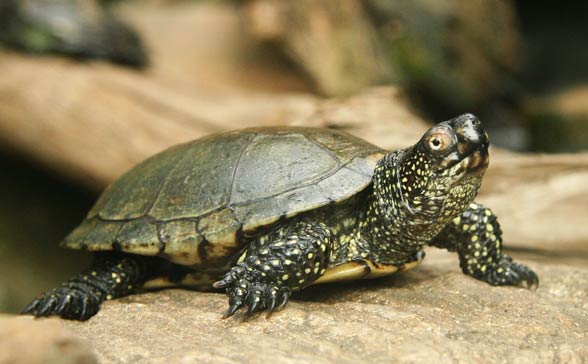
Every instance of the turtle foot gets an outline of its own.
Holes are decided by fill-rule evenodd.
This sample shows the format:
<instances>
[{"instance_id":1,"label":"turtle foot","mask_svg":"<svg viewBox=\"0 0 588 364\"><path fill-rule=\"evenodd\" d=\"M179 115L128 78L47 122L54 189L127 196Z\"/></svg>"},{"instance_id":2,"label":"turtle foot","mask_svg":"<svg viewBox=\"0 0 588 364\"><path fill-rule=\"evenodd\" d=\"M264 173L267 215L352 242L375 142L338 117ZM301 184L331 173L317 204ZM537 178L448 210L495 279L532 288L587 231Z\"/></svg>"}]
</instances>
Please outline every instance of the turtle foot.
<instances>
[{"instance_id":1,"label":"turtle foot","mask_svg":"<svg viewBox=\"0 0 588 364\"><path fill-rule=\"evenodd\" d=\"M501 260L489 273L485 280L492 285L504 285L517 286L533 290L537 289L539 282L537 274L529 268L526 265L514 262L511 257L504 255Z\"/></svg>"},{"instance_id":2,"label":"turtle foot","mask_svg":"<svg viewBox=\"0 0 588 364\"><path fill-rule=\"evenodd\" d=\"M23 310L21 314L30 314L38 317L55 316L59 316L65 319L85 321L95 315L98 311L103 300L99 295L92 291L90 287L81 285L71 286L64 285L46 293L36 299Z\"/></svg>"},{"instance_id":3,"label":"turtle foot","mask_svg":"<svg viewBox=\"0 0 588 364\"><path fill-rule=\"evenodd\" d=\"M224 319L234 315L236 311L243 307L247 307L246 317L250 317L253 313L267 309L270 314L276 310L281 309L287 302L291 294L291 288L281 286L268 280L263 280L261 274L243 264L239 264L231 269L223 278L212 285L216 288L225 289L229 299L229 308L225 314Z\"/></svg>"}]
</instances>

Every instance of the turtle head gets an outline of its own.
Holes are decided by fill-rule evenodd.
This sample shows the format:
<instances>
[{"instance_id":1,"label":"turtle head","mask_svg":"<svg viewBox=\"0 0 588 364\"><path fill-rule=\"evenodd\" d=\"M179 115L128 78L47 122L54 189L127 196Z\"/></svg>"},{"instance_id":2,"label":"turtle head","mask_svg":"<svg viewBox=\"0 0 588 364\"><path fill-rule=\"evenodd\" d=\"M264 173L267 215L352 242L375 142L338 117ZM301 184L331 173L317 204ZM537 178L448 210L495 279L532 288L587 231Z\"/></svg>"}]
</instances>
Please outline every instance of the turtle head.
<instances>
[{"instance_id":1,"label":"turtle head","mask_svg":"<svg viewBox=\"0 0 588 364\"><path fill-rule=\"evenodd\" d=\"M422 213L423 218L428 217L432 221L443 221L448 218L452 218L464 211L476 196L481 184L482 178L489 162L488 148L489 143L487 134L478 118L471 114L464 114L450 120L442 122L434 126L426 132L417 144L407 149L399 157L396 168L399 177L398 184L402 199L410 210Z\"/></svg>"},{"instance_id":2,"label":"turtle head","mask_svg":"<svg viewBox=\"0 0 588 364\"><path fill-rule=\"evenodd\" d=\"M463 212L474 199L480 187L483 175L489 162L488 151L488 137L479 119L470 114L465 114L449 120L442 122L430 128L415 145L400 151L390 153L380 161L374 175L375 206L372 210L382 217L388 226L397 226L405 241L410 239L416 242L426 242L438 233L451 220Z\"/></svg>"},{"instance_id":3,"label":"turtle head","mask_svg":"<svg viewBox=\"0 0 588 364\"><path fill-rule=\"evenodd\" d=\"M415 170L420 167L421 173L433 179L444 178L449 187L459 183L465 176L474 176L481 179L489 162L488 148L489 143L487 134L478 118L471 114L464 114L450 120L442 122L434 126L426 132L418 143L409 150L402 162L404 171Z\"/></svg>"}]
</instances>

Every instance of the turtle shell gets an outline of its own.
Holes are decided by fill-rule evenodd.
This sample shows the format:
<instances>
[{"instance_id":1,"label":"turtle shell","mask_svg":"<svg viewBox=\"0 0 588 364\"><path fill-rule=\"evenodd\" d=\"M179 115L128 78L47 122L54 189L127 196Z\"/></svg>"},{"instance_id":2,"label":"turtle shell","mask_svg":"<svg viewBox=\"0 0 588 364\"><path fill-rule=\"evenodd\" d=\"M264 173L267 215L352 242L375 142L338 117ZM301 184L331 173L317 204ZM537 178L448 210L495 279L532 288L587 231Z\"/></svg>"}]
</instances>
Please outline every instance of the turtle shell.
<instances>
[{"instance_id":1,"label":"turtle shell","mask_svg":"<svg viewBox=\"0 0 588 364\"><path fill-rule=\"evenodd\" d=\"M85 219L62 243L64 247L94 251L116 250L145 255L160 255L176 263L194 266L224 264L239 250L245 235L289 217L352 197L370 184L374 167L385 151L375 146L341 131L309 128L256 128L214 135L172 147L142 162L126 173L104 191Z\"/></svg>"}]
</instances>

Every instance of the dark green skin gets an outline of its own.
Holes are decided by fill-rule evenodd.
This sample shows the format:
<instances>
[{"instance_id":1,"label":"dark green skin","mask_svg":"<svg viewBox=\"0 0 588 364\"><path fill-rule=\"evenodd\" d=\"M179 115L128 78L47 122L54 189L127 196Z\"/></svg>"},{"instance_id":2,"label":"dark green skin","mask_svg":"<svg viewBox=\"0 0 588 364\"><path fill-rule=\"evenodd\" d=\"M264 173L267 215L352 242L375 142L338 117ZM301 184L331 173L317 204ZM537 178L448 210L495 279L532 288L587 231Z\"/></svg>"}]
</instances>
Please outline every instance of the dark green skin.
<instances>
[{"instance_id":1,"label":"dark green skin","mask_svg":"<svg viewBox=\"0 0 588 364\"><path fill-rule=\"evenodd\" d=\"M142 163L125 175L103 194L85 221L63 241L66 247L96 251L96 260L92 267L32 302L23 312L38 316L59 315L65 318L84 320L95 314L104 300L128 295L148 280L159 277L180 281L187 276L205 273L215 280L214 287L225 290L229 298L228 317L244 306L248 314L265 309L272 311L284 305L292 292L305 288L321 277L328 268L351 262L366 262L401 266L418 258L427 244L458 252L463 273L492 284L537 287L538 279L534 272L503 254L500 228L494 215L486 207L473 203L488 163L488 139L479 120L472 115L466 114L434 126L412 147L386 154L375 146L341 132L318 129L287 128L253 129L213 136L173 148Z\"/></svg>"}]
</instances>

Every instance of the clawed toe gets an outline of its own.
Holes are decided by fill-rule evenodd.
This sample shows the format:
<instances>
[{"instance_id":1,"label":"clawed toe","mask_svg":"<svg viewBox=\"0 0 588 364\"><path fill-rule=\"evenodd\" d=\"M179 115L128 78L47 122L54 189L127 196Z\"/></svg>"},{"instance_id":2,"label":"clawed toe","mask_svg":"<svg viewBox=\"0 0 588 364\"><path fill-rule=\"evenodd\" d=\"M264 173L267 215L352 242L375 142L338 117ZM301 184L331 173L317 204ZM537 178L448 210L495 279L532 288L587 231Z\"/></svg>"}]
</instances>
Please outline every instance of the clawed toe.
<instances>
[{"instance_id":1,"label":"clawed toe","mask_svg":"<svg viewBox=\"0 0 588 364\"><path fill-rule=\"evenodd\" d=\"M250 317L255 313L267 309L268 315L277 310L281 309L287 302L290 296L290 288L281 287L271 282L258 282L255 278L248 275L245 270L237 272L242 274L245 278L240 278L233 269L231 272L227 273L223 279L213 284L214 288L224 288L229 298L229 308L222 318L228 318L232 316L241 308L247 308L245 316Z\"/></svg>"},{"instance_id":2,"label":"clawed toe","mask_svg":"<svg viewBox=\"0 0 588 364\"><path fill-rule=\"evenodd\" d=\"M539 280L537 274L524 265L519 265L519 273L520 281L519 285L524 288L532 290L536 290L538 288Z\"/></svg>"},{"instance_id":3,"label":"clawed toe","mask_svg":"<svg viewBox=\"0 0 588 364\"><path fill-rule=\"evenodd\" d=\"M47 293L36 299L23 310L21 314L29 314L33 315L37 317L44 317L54 315L56 306L62 306L58 304L58 300L56 295L52 293Z\"/></svg>"},{"instance_id":4,"label":"clawed toe","mask_svg":"<svg viewBox=\"0 0 588 364\"><path fill-rule=\"evenodd\" d=\"M100 304L98 299L94 299L85 292L72 289L66 289L60 288L47 293L36 299L24 309L21 313L31 315L38 317L55 316L59 316L66 319L83 320L88 319L98 312Z\"/></svg>"},{"instance_id":5,"label":"clawed toe","mask_svg":"<svg viewBox=\"0 0 588 364\"><path fill-rule=\"evenodd\" d=\"M532 290L537 289L539 282L537 274L525 265L519 263L513 262L513 260L505 256L506 259L503 259L502 263L494 272L494 276L490 283L497 285L507 285L516 286Z\"/></svg>"}]
</instances>

